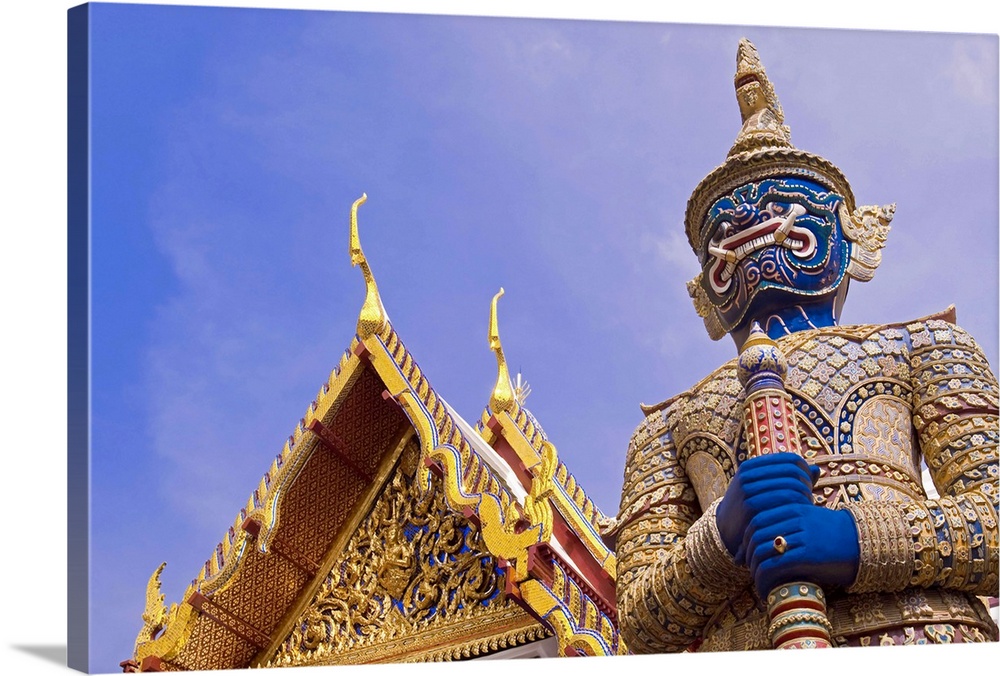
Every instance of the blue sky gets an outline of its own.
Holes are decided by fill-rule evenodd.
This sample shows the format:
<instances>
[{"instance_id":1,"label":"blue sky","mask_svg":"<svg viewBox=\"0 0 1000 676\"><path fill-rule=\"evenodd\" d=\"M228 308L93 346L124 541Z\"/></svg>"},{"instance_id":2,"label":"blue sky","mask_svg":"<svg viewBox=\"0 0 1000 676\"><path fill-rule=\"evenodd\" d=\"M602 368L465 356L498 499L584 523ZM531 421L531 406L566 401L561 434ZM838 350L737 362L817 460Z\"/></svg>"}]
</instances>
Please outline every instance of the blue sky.
<instances>
[{"instance_id":1,"label":"blue sky","mask_svg":"<svg viewBox=\"0 0 1000 676\"><path fill-rule=\"evenodd\" d=\"M165 559L164 592L174 602L222 536L352 337L364 287L346 252L349 204L365 190L370 199L360 212L361 238L393 324L438 392L468 420L476 419L487 401L496 371L486 338L489 299L503 285L499 324L508 360L533 385L529 406L572 471L603 510L616 512L627 440L641 417L639 407L687 388L735 353L731 342L709 342L683 286L698 271L682 230L684 206L695 184L723 159L740 126L732 84L737 40L745 35L756 43L799 147L824 156L844 169L860 204L898 203L893 230L875 281L853 285L843 316L847 323L909 320L957 304L959 322L976 336L994 367L997 363L997 37L987 36L443 17L96 4L91 9L93 126L93 410L92 667L109 672L131 654L149 574Z\"/></svg>"}]
</instances>

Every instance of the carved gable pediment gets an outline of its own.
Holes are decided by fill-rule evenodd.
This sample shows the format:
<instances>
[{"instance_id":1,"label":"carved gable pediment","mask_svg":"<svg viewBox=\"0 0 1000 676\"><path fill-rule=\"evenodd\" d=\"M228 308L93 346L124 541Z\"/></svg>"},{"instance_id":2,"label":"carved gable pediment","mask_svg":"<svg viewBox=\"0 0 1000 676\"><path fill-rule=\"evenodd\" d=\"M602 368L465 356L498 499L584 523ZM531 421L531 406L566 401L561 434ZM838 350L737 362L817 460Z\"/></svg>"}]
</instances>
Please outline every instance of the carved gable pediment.
<instances>
[{"instance_id":1,"label":"carved gable pediment","mask_svg":"<svg viewBox=\"0 0 1000 676\"><path fill-rule=\"evenodd\" d=\"M548 636L544 627L503 594L503 577L495 558L487 552L476 524L448 507L438 479L432 480L431 489L422 495L414 478L419 457L419 445L412 438L367 516L348 541L312 599L292 623L273 657L265 663L271 666L381 662L448 660L486 654Z\"/></svg>"}]
</instances>

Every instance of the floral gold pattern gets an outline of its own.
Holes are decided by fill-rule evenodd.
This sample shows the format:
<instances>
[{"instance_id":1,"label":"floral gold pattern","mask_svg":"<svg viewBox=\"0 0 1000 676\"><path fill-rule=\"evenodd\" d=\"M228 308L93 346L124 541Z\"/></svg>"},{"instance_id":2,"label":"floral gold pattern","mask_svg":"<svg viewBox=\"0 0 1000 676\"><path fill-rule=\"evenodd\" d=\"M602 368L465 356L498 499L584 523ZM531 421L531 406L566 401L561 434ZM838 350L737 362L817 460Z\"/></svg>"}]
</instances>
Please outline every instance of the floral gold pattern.
<instances>
[{"instance_id":1,"label":"floral gold pattern","mask_svg":"<svg viewBox=\"0 0 1000 676\"><path fill-rule=\"evenodd\" d=\"M520 609L501 595L502 581L495 559L484 549L477 526L448 508L436 478L430 491L421 494L413 480L419 448L413 444L405 450L400 464L413 468L410 474L398 469L364 523L358 529L297 624L268 664L275 666L353 662L363 647L369 662L401 659L432 659L440 655L425 652L414 655L401 651L403 647L426 644L419 637L428 632L450 635L449 645L453 648L469 645L478 655L490 652L488 643L482 643L481 627L495 616L516 616ZM510 640L513 645L547 633L536 621Z\"/></svg>"}]
</instances>

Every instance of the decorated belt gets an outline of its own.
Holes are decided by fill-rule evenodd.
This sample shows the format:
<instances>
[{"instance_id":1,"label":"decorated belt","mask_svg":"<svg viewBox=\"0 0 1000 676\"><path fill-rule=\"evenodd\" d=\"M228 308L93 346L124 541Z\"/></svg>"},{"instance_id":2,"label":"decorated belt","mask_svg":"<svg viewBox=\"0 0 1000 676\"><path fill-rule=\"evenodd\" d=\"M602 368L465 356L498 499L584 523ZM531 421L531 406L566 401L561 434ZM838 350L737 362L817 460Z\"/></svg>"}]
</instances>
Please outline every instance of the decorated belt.
<instances>
[{"instance_id":1,"label":"decorated belt","mask_svg":"<svg viewBox=\"0 0 1000 676\"><path fill-rule=\"evenodd\" d=\"M831 593L828 605L828 615L833 627L832 636L834 646L853 646L980 642L1000 640L997 626L990 617L985 603L973 594L934 589L910 588L900 592L855 594ZM748 599L749 594L723 607L706 627L704 640L698 647L698 651L720 651L770 649L767 617L760 605Z\"/></svg>"}]
</instances>

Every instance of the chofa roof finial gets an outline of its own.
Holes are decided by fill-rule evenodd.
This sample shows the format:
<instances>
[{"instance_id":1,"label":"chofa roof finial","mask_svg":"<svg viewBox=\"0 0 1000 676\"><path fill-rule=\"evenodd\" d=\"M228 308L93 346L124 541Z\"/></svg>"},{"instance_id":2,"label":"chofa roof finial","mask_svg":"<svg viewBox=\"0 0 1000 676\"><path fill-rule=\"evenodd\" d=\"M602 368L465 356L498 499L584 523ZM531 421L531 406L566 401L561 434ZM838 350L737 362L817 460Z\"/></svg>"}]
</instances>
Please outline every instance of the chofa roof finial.
<instances>
[{"instance_id":1,"label":"chofa roof finial","mask_svg":"<svg viewBox=\"0 0 1000 676\"><path fill-rule=\"evenodd\" d=\"M359 206L367 201L367 195L363 193L361 197L352 204L350 220L350 241L349 250L352 266L360 266L363 274L366 286L366 296L358 318L357 331L359 338L363 339L383 330L388 318L380 298L375 280L361 246L358 231L357 212Z\"/></svg>"},{"instance_id":2,"label":"chofa roof finial","mask_svg":"<svg viewBox=\"0 0 1000 676\"><path fill-rule=\"evenodd\" d=\"M491 304L488 338L490 349L496 354L498 372L496 384L490 398L489 405L494 414L506 411L511 411L515 402L515 397L499 334L497 314L497 306L499 298L505 294L502 286L499 291L493 298Z\"/></svg>"}]
</instances>

